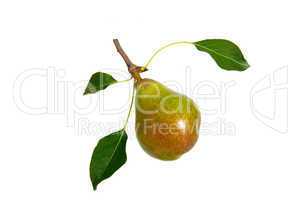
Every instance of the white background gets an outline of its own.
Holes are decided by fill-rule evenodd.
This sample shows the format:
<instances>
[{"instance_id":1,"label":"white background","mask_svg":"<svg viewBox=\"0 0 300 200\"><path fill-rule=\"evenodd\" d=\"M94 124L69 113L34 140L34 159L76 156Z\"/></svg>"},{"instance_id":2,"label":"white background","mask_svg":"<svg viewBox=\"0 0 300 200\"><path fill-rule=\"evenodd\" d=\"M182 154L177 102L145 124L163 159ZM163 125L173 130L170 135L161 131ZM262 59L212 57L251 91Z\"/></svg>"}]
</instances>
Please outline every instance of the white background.
<instances>
[{"instance_id":1,"label":"white background","mask_svg":"<svg viewBox=\"0 0 300 200\"><path fill-rule=\"evenodd\" d=\"M0 199L52 199L56 198L79 199L207 199L300 199L299 129L296 125L299 109L299 21L300 15L295 1L218 1L214 0L204 1L69 1L63 0L39 1L30 0L24 1L9 0L0 2L1 127L0 140ZM213 110L210 114L202 115L203 122L212 123L224 120L234 127L233 135L216 125L202 126L200 139L194 148L177 161L165 162L153 159L142 151L134 136L134 115L130 118L129 137L127 145L128 162L109 179L100 184L96 193L92 189L88 172L91 153L99 138L121 128L126 115L129 98L129 84L115 85L100 94L85 97L81 95L86 80L96 71L112 72L117 79L124 79L128 77L124 63L116 52L112 42L114 37L118 38L134 62L142 65L160 45L179 40L195 41L210 38L225 38L236 42L241 48L251 66L246 72L229 72L219 69L210 57L187 45L168 50L156 59L148 72L142 75L174 86L174 81L185 89L181 91L195 100L204 114L206 110ZM208 87L206 95L191 91L204 81ZM88 130L78 125L79 120L99 125ZM234 84L225 93L222 84L230 82ZM267 84L262 93L257 87L264 80ZM67 90L53 93L53 88L64 86ZM26 106L43 108L37 110ZM191 86L186 86L188 78ZM29 76L37 73L41 75Z\"/></svg>"}]
</instances>

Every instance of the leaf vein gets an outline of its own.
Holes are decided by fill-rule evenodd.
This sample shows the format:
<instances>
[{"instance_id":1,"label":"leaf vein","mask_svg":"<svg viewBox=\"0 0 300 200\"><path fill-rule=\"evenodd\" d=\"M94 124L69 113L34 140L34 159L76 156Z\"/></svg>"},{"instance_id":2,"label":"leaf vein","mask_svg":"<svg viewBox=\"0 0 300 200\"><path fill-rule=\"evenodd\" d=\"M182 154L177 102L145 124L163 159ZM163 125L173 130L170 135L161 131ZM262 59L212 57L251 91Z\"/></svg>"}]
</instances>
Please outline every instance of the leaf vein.
<instances>
[{"instance_id":1,"label":"leaf vein","mask_svg":"<svg viewBox=\"0 0 300 200\"><path fill-rule=\"evenodd\" d=\"M248 64L244 63L242 63L234 59L229 57L214 50L206 47L202 45L195 43L195 45L199 47L207 50L208 51L212 52L216 54L232 61L245 67L248 67Z\"/></svg>"}]
</instances>

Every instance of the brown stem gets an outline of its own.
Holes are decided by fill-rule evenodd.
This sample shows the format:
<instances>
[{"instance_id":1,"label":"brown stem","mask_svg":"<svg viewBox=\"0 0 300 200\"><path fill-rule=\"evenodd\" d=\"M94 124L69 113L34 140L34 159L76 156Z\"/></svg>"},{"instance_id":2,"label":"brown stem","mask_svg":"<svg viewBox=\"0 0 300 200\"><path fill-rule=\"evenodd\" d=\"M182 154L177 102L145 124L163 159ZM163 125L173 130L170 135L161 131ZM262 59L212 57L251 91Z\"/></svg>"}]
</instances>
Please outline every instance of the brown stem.
<instances>
[{"instance_id":1,"label":"brown stem","mask_svg":"<svg viewBox=\"0 0 300 200\"><path fill-rule=\"evenodd\" d=\"M133 63L129 58L121 46L118 40L119 39L113 39L113 42L117 50L117 51L122 57L128 68L128 70L129 72L136 81L140 81L141 79L140 73L141 71L141 67L138 66Z\"/></svg>"}]
</instances>

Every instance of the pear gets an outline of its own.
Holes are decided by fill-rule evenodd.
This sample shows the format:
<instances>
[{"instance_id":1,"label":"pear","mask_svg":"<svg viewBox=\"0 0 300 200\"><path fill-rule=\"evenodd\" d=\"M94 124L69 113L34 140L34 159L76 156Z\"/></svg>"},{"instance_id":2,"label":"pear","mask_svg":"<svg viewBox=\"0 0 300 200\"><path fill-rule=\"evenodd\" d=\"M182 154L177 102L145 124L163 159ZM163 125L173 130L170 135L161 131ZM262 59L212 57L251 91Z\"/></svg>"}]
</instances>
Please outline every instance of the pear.
<instances>
[{"instance_id":1,"label":"pear","mask_svg":"<svg viewBox=\"0 0 300 200\"><path fill-rule=\"evenodd\" d=\"M150 155L161 160L175 160L188 151L194 146L198 138L199 132L198 134L200 123L200 113L196 105L193 100L168 88L162 84L152 79L142 79L136 83L136 97L135 101L136 113L136 134L139 142L143 149Z\"/></svg>"}]
</instances>

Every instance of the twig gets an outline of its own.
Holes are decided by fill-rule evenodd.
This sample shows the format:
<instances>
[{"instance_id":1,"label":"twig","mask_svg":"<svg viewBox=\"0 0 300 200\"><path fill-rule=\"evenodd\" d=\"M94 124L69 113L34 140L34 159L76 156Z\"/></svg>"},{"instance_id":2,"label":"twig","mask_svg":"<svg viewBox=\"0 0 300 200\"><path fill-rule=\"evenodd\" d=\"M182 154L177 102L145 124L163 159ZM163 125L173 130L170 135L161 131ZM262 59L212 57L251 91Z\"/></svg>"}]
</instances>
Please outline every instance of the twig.
<instances>
[{"instance_id":1,"label":"twig","mask_svg":"<svg viewBox=\"0 0 300 200\"><path fill-rule=\"evenodd\" d=\"M113 39L113 42L116 48L118 53L120 54L127 66L129 72L136 81L140 81L141 79L140 74L138 73L144 72L141 69L143 68L136 65L130 60L128 56L123 49L120 44L118 40L119 39ZM147 70L143 70L145 71Z\"/></svg>"}]
</instances>

